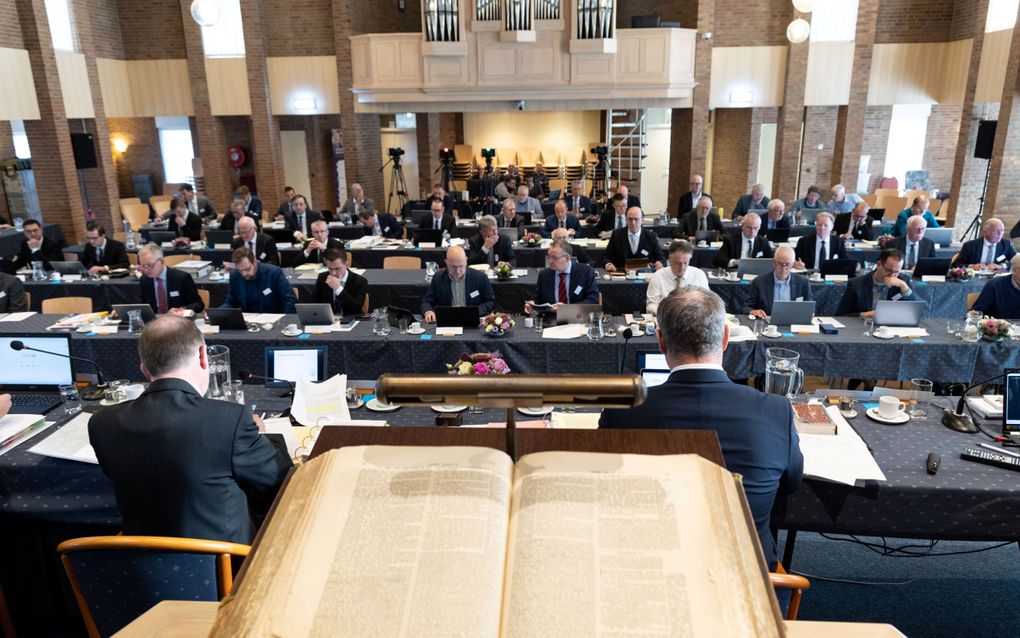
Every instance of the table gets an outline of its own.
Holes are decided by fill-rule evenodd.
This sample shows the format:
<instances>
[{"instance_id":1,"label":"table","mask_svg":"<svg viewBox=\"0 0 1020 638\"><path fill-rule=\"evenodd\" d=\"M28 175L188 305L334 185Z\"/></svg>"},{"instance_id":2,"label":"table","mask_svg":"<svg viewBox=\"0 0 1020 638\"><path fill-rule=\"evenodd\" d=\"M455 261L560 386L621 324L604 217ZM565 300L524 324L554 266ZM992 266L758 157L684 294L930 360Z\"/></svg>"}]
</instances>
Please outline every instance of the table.
<instances>
[{"instance_id":1,"label":"table","mask_svg":"<svg viewBox=\"0 0 1020 638\"><path fill-rule=\"evenodd\" d=\"M16 256L20 249L21 244L25 237L23 232L12 229L0 230L0 258ZM44 236L56 242L61 246L65 246L65 238L59 225L51 223L47 223L42 225Z\"/></svg>"}]
</instances>

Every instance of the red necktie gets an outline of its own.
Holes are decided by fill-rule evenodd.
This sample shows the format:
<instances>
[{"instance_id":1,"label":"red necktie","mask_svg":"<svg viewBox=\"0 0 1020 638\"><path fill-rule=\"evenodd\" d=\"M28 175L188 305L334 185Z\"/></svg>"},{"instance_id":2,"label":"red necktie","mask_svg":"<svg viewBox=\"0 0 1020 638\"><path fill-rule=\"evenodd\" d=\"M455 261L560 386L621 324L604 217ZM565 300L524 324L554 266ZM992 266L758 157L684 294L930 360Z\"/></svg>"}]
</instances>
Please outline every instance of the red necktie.
<instances>
[{"instance_id":1,"label":"red necktie","mask_svg":"<svg viewBox=\"0 0 1020 638\"><path fill-rule=\"evenodd\" d=\"M567 304L569 301L567 295L567 285L566 281L567 277L567 273L559 273L559 284L558 295L559 303Z\"/></svg>"},{"instance_id":2,"label":"red necktie","mask_svg":"<svg viewBox=\"0 0 1020 638\"><path fill-rule=\"evenodd\" d=\"M162 278L158 277L156 280L157 309L159 314L165 314L168 310L165 286Z\"/></svg>"}]
</instances>

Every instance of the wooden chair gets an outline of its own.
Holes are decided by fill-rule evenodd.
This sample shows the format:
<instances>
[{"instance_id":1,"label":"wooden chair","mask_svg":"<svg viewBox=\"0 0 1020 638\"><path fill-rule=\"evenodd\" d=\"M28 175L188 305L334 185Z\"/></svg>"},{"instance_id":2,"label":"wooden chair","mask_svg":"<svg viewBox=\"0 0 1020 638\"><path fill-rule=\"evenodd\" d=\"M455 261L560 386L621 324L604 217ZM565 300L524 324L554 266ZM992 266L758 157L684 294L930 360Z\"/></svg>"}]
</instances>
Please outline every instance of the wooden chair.
<instances>
[{"instance_id":1,"label":"wooden chair","mask_svg":"<svg viewBox=\"0 0 1020 638\"><path fill-rule=\"evenodd\" d=\"M967 294L966 303L966 308L968 311L971 310L974 304L977 300L980 295L980 292L972 292Z\"/></svg>"},{"instance_id":2,"label":"wooden chair","mask_svg":"<svg viewBox=\"0 0 1020 638\"><path fill-rule=\"evenodd\" d=\"M151 196L149 203L156 215L158 216L162 215L170 210L170 203L172 198L168 196Z\"/></svg>"},{"instance_id":3,"label":"wooden chair","mask_svg":"<svg viewBox=\"0 0 1020 638\"><path fill-rule=\"evenodd\" d=\"M458 144L454 146L454 151L455 161L459 163L470 163L474 155L473 146L464 144Z\"/></svg>"},{"instance_id":4,"label":"wooden chair","mask_svg":"<svg viewBox=\"0 0 1020 638\"><path fill-rule=\"evenodd\" d=\"M164 256L164 264L169 267L173 267L178 265L181 263L197 259L197 256L193 255L171 255L167 256Z\"/></svg>"},{"instance_id":5,"label":"wooden chair","mask_svg":"<svg viewBox=\"0 0 1020 638\"><path fill-rule=\"evenodd\" d=\"M873 193L869 194L861 195L862 200L866 202L870 208L877 208L878 195Z\"/></svg>"},{"instance_id":6,"label":"wooden chair","mask_svg":"<svg viewBox=\"0 0 1020 638\"><path fill-rule=\"evenodd\" d=\"M138 230L143 225L147 224L150 219L150 209L148 204L137 204L121 204L121 217L129 222L131 226L134 230Z\"/></svg>"},{"instance_id":7,"label":"wooden chair","mask_svg":"<svg viewBox=\"0 0 1020 638\"><path fill-rule=\"evenodd\" d=\"M415 270L423 268L420 257L405 256L390 256L385 258L384 257L383 268L386 269L405 269Z\"/></svg>"},{"instance_id":8,"label":"wooden chair","mask_svg":"<svg viewBox=\"0 0 1020 638\"><path fill-rule=\"evenodd\" d=\"M899 190L895 188L877 188L875 191L875 195L880 198L885 197L899 197Z\"/></svg>"},{"instance_id":9,"label":"wooden chair","mask_svg":"<svg viewBox=\"0 0 1020 638\"><path fill-rule=\"evenodd\" d=\"M31 300L31 293L27 291L24 292L25 306L26 310L30 310L32 309Z\"/></svg>"},{"instance_id":10,"label":"wooden chair","mask_svg":"<svg viewBox=\"0 0 1020 638\"><path fill-rule=\"evenodd\" d=\"M203 303L205 309L211 308L211 300L210 291L206 289L199 288L197 291L198 295Z\"/></svg>"},{"instance_id":11,"label":"wooden chair","mask_svg":"<svg viewBox=\"0 0 1020 638\"><path fill-rule=\"evenodd\" d=\"M557 148L543 148L541 151L541 156L545 169L553 169L558 168L561 162L561 150Z\"/></svg>"},{"instance_id":12,"label":"wooden chair","mask_svg":"<svg viewBox=\"0 0 1020 638\"><path fill-rule=\"evenodd\" d=\"M15 638L16 635L14 630L12 618L11 619L2 587L0 587L0 629L5 637L6 638Z\"/></svg>"},{"instance_id":13,"label":"wooden chair","mask_svg":"<svg viewBox=\"0 0 1020 638\"><path fill-rule=\"evenodd\" d=\"M777 566L777 572L773 573L769 573L769 579L774 589L788 589L792 590L790 602L787 609L786 620L796 620L798 615L800 602L804 591L810 588L810 582L804 577L797 575L788 574L780 562Z\"/></svg>"},{"instance_id":14,"label":"wooden chair","mask_svg":"<svg viewBox=\"0 0 1020 638\"><path fill-rule=\"evenodd\" d=\"M369 313L370 302L368 293L366 293L361 310L361 314L366 317Z\"/></svg>"},{"instance_id":15,"label":"wooden chair","mask_svg":"<svg viewBox=\"0 0 1020 638\"><path fill-rule=\"evenodd\" d=\"M119 202L122 207L126 205L137 205L142 203L140 197L131 197L127 198L120 198Z\"/></svg>"},{"instance_id":16,"label":"wooden chair","mask_svg":"<svg viewBox=\"0 0 1020 638\"><path fill-rule=\"evenodd\" d=\"M531 147L521 147L517 149L518 165L522 170L526 168L530 170L534 168L536 162L539 158L539 153L538 149Z\"/></svg>"},{"instance_id":17,"label":"wooden chair","mask_svg":"<svg viewBox=\"0 0 1020 638\"><path fill-rule=\"evenodd\" d=\"M64 261L78 261L78 254L73 252L62 251Z\"/></svg>"},{"instance_id":18,"label":"wooden chair","mask_svg":"<svg viewBox=\"0 0 1020 638\"><path fill-rule=\"evenodd\" d=\"M112 233L114 239L123 243L126 241L126 233L122 231L116 231Z\"/></svg>"},{"instance_id":19,"label":"wooden chair","mask_svg":"<svg viewBox=\"0 0 1020 638\"><path fill-rule=\"evenodd\" d=\"M80 314L93 312L92 303L92 299L88 297L63 297L61 298L52 298L43 300L41 304L41 312L44 314Z\"/></svg>"},{"instance_id":20,"label":"wooden chair","mask_svg":"<svg viewBox=\"0 0 1020 638\"><path fill-rule=\"evenodd\" d=\"M137 252L128 252L128 256L129 264L136 266L138 265L138 257Z\"/></svg>"},{"instance_id":21,"label":"wooden chair","mask_svg":"<svg viewBox=\"0 0 1020 638\"><path fill-rule=\"evenodd\" d=\"M101 536L74 539L63 542L57 548L90 637L111 636L157 603L167 599L218 601L229 593L233 584L232 558L248 556L250 546L226 542L184 538L137 536Z\"/></svg>"}]
</instances>

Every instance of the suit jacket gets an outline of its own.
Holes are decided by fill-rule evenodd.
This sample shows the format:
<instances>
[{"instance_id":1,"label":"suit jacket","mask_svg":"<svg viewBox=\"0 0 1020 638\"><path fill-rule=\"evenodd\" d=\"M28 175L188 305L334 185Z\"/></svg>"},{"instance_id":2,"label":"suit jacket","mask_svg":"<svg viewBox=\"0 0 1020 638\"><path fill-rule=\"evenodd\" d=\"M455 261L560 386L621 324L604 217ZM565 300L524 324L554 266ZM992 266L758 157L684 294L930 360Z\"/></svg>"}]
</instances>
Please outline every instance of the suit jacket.
<instances>
[{"instance_id":1,"label":"suit jacket","mask_svg":"<svg viewBox=\"0 0 1020 638\"><path fill-rule=\"evenodd\" d=\"M615 211L611 205L608 205L600 217L596 228L598 232L601 232L617 230L615 217L616 217Z\"/></svg>"},{"instance_id":2,"label":"suit jacket","mask_svg":"<svg viewBox=\"0 0 1020 638\"><path fill-rule=\"evenodd\" d=\"M0 312L4 313L15 312L23 312L29 310L26 303L23 284L16 276L4 273L0 273Z\"/></svg>"},{"instance_id":3,"label":"suit jacket","mask_svg":"<svg viewBox=\"0 0 1020 638\"><path fill-rule=\"evenodd\" d=\"M469 265L474 264L489 264L488 255L482 250L484 241L480 233L469 239L467 252ZM516 258L512 242L507 238L503 236L499 236L497 243L493 246L492 250L496 262L503 261L508 262L512 265L516 265Z\"/></svg>"},{"instance_id":4,"label":"suit jacket","mask_svg":"<svg viewBox=\"0 0 1020 638\"><path fill-rule=\"evenodd\" d=\"M486 274L477 270L468 268L465 275L465 297L466 305L478 307L480 316L484 316L492 312L495 308L495 300L493 290ZM436 307L453 306L452 282L447 270L443 269L434 276L421 303L421 312L434 311Z\"/></svg>"},{"instance_id":5,"label":"suit jacket","mask_svg":"<svg viewBox=\"0 0 1020 638\"><path fill-rule=\"evenodd\" d=\"M210 200L206 196L196 194L195 199L196 207L198 215L203 218L211 218L215 219L216 212ZM189 210L191 210L190 203L189 204Z\"/></svg>"},{"instance_id":6,"label":"suit jacket","mask_svg":"<svg viewBox=\"0 0 1020 638\"><path fill-rule=\"evenodd\" d=\"M97 265L113 268L128 268L130 265L124 244L111 238L107 238L103 251L102 260L97 260L96 257L97 250L90 242L85 245L82 255L81 261L86 268L90 268Z\"/></svg>"},{"instance_id":7,"label":"suit jacket","mask_svg":"<svg viewBox=\"0 0 1020 638\"><path fill-rule=\"evenodd\" d=\"M386 238L402 238L404 228L393 215L386 213L377 213L376 219L382 233L382 236ZM371 235L372 229L365 226L365 235Z\"/></svg>"},{"instance_id":8,"label":"suit jacket","mask_svg":"<svg viewBox=\"0 0 1020 638\"><path fill-rule=\"evenodd\" d=\"M190 273L167 267L166 272L166 287L168 308L181 308L193 310L197 313L204 311L204 303L198 294L196 285ZM139 281L140 289L140 296L142 303L148 304L154 312L158 312L154 278L147 276L142 276Z\"/></svg>"},{"instance_id":9,"label":"suit jacket","mask_svg":"<svg viewBox=\"0 0 1020 638\"><path fill-rule=\"evenodd\" d=\"M192 241L197 241L201 239L202 225L202 217L189 213L186 218L184 226L180 227L177 222L177 217L174 213L169 216L167 230L173 232L179 237L186 237Z\"/></svg>"},{"instance_id":10,"label":"suit jacket","mask_svg":"<svg viewBox=\"0 0 1020 638\"><path fill-rule=\"evenodd\" d=\"M276 214L278 216L285 216L289 213L291 209L291 205L290 200L285 200L280 203L277 209Z\"/></svg>"},{"instance_id":11,"label":"suit jacket","mask_svg":"<svg viewBox=\"0 0 1020 638\"><path fill-rule=\"evenodd\" d=\"M679 219L685 215L694 211L695 205L692 192L690 191L681 196L678 204L676 217ZM711 198L711 195L703 192L701 197L707 197Z\"/></svg>"},{"instance_id":12,"label":"suit jacket","mask_svg":"<svg viewBox=\"0 0 1020 638\"><path fill-rule=\"evenodd\" d=\"M936 256L934 243L931 239L923 238L919 241L917 259L933 258ZM903 268L907 268L907 239L904 235L889 240L884 248L895 248L903 252L904 256Z\"/></svg>"},{"instance_id":13,"label":"suit jacket","mask_svg":"<svg viewBox=\"0 0 1020 638\"><path fill-rule=\"evenodd\" d=\"M497 227L502 228L507 228L512 227L519 228L524 225L524 218L519 215L515 215L512 219L508 220L501 214L496 217L497 221Z\"/></svg>"},{"instance_id":14,"label":"suit jacket","mask_svg":"<svg viewBox=\"0 0 1020 638\"><path fill-rule=\"evenodd\" d=\"M327 272L320 273L315 283L314 296L316 303L329 303L334 313L350 316L358 316L362 314L362 309L368 290L368 283L366 278L348 269L347 281L339 295L334 294L334 290L325 283L329 273Z\"/></svg>"},{"instance_id":15,"label":"suit jacket","mask_svg":"<svg viewBox=\"0 0 1020 638\"><path fill-rule=\"evenodd\" d=\"M241 274L235 270L230 273L227 297L221 307L228 308L239 308L246 312L293 314L295 301L293 289L283 272L279 267L265 263L258 263L256 278L253 285L249 284Z\"/></svg>"},{"instance_id":16,"label":"suit jacket","mask_svg":"<svg viewBox=\"0 0 1020 638\"><path fill-rule=\"evenodd\" d=\"M602 261L604 266L611 262L619 269L624 269L626 261L632 259L641 259L650 262L659 262L665 265L666 259L656 234L650 230L644 229L640 231L637 253L632 252L627 229L617 229L611 233Z\"/></svg>"},{"instance_id":17,"label":"suit jacket","mask_svg":"<svg viewBox=\"0 0 1020 638\"><path fill-rule=\"evenodd\" d=\"M374 201L369 198L365 197L362 203L356 206L354 200L350 199L346 201L341 209L341 214L347 214L351 216L352 220L357 220L358 214L361 210L375 211Z\"/></svg>"},{"instance_id":18,"label":"suit jacket","mask_svg":"<svg viewBox=\"0 0 1020 638\"><path fill-rule=\"evenodd\" d=\"M51 270L50 261L64 261L62 248L58 243L49 238L44 236L41 242L40 248L37 252L33 253L28 246L27 240L23 240L20 247L19 252L14 262L15 271L16 270L28 267L31 261L42 261L45 269Z\"/></svg>"},{"instance_id":19,"label":"suit jacket","mask_svg":"<svg viewBox=\"0 0 1020 638\"><path fill-rule=\"evenodd\" d=\"M747 194L740 197L732 212L731 218L735 218L742 216L751 211L766 211L770 200L768 196L763 196L762 200L756 205L753 204L751 195Z\"/></svg>"},{"instance_id":20,"label":"suit jacket","mask_svg":"<svg viewBox=\"0 0 1020 638\"><path fill-rule=\"evenodd\" d=\"M849 281L839 304L836 315L854 315L873 310L875 306L874 293L874 283L873 279L874 269ZM897 288L887 289L886 300L896 300L895 297L901 293ZM899 297L899 300L910 301L917 301L916 295L912 289L909 295ZM909 284L911 280L908 275L902 274L898 277Z\"/></svg>"},{"instance_id":21,"label":"suit jacket","mask_svg":"<svg viewBox=\"0 0 1020 638\"><path fill-rule=\"evenodd\" d=\"M773 271L755 278L751 283L751 297L750 302L741 312L748 313L752 310L764 310L766 314L771 315L775 293L775 276ZM812 301L812 296L809 279L796 273L790 273L790 301L800 300L805 301Z\"/></svg>"},{"instance_id":22,"label":"suit jacket","mask_svg":"<svg viewBox=\"0 0 1020 638\"><path fill-rule=\"evenodd\" d=\"M305 216L305 223L304 228L299 228L298 224L297 215L292 211L284 214L284 225L285 229L292 232L296 231L300 231L306 236L311 236L311 224L316 221L323 220L322 216L320 212L314 210L306 209Z\"/></svg>"},{"instance_id":23,"label":"suit jacket","mask_svg":"<svg viewBox=\"0 0 1020 638\"><path fill-rule=\"evenodd\" d=\"M844 235L849 231L852 221L853 213L844 213L837 215L834 224L834 232L838 235ZM860 240L874 240L874 228L872 224L872 219L869 217L863 225L858 225L857 229L853 234L853 239Z\"/></svg>"},{"instance_id":24,"label":"suit jacket","mask_svg":"<svg viewBox=\"0 0 1020 638\"><path fill-rule=\"evenodd\" d=\"M232 212L227 212L220 221L220 224L218 230L228 230L236 233L236 221ZM255 223L257 230L261 232L261 219L255 217L249 213L245 213L246 216L252 219Z\"/></svg>"},{"instance_id":25,"label":"suit jacket","mask_svg":"<svg viewBox=\"0 0 1020 638\"><path fill-rule=\"evenodd\" d=\"M641 208L641 202L640 198L632 194L628 194L627 201L627 209L634 207Z\"/></svg>"},{"instance_id":26,"label":"suit jacket","mask_svg":"<svg viewBox=\"0 0 1020 638\"><path fill-rule=\"evenodd\" d=\"M252 195L250 200L246 206L246 212L250 213L257 217L261 220L263 209L262 202L256 196Z\"/></svg>"},{"instance_id":27,"label":"suit jacket","mask_svg":"<svg viewBox=\"0 0 1020 638\"><path fill-rule=\"evenodd\" d=\"M677 238L685 238L695 236L698 228L698 220L696 212L692 211L685 214L680 218L677 229L673 235ZM709 212L706 218L706 226L708 231L718 231L721 235L725 229L718 214Z\"/></svg>"},{"instance_id":28,"label":"suit jacket","mask_svg":"<svg viewBox=\"0 0 1020 638\"><path fill-rule=\"evenodd\" d=\"M444 214L441 220L441 230L444 230L453 235L455 226L454 218L448 214ZM423 216L419 224L419 228L424 229L432 229L434 226L434 221L432 215L428 214Z\"/></svg>"},{"instance_id":29,"label":"suit jacket","mask_svg":"<svg viewBox=\"0 0 1020 638\"><path fill-rule=\"evenodd\" d=\"M250 407L230 402L203 398L190 384L180 379L167 378L154 381L138 399L103 409L89 420L89 437L103 472L112 479L124 534L187 537L243 543L251 543L256 529L248 505L255 504L257 517L264 515L292 464L286 453L269 438L259 434Z\"/></svg>"},{"instance_id":30,"label":"suit jacket","mask_svg":"<svg viewBox=\"0 0 1020 638\"><path fill-rule=\"evenodd\" d=\"M978 238L965 242L962 246L955 261L960 264L967 265L983 263L984 243L983 238ZM995 249L995 261L1008 269L1010 268L1009 261L1016 255L1016 251L1009 239L1003 238L997 245Z\"/></svg>"},{"instance_id":31,"label":"suit jacket","mask_svg":"<svg viewBox=\"0 0 1020 638\"><path fill-rule=\"evenodd\" d=\"M802 237L797 243L795 249L796 258L804 263L805 267L809 269L815 268L815 255L817 243L817 234L812 234ZM843 259L847 258L844 240L836 235L830 235L828 242L828 259Z\"/></svg>"},{"instance_id":32,"label":"suit jacket","mask_svg":"<svg viewBox=\"0 0 1020 638\"><path fill-rule=\"evenodd\" d=\"M270 235L263 233L256 233L256 247L255 254L256 260L265 263L269 263L277 266L281 263L275 240ZM231 245L233 250L244 246L248 246L240 236L235 236Z\"/></svg>"},{"instance_id":33,"label":"suit jacket","mask_svg":"<svg viewBox=\"0 0 1020 638\"><path fill-rule=\"evenodd\" d=\"M792 228L792 218L789 214L785 214L770 226L770 219L767 214L761 214L761 231L764 231L774 229L785 229Z\"/></svg>"},{"instance_id":34,"label":"suit jacket","mask_svg":"<svg viewBox=\"0 0 1020 638\"><path fill-rule=\"evenodd\" d=\"M719 268L727 268L731 259L740 259L742 249L745 239L741 231L735 234L727 233L724 238L722 247L716 253L714 260L714 265ZM755 258L770 258L774 255L770 242L761 235L757 235L753 241L750 257Z\"/></svg>"},{"instance_id":35,"label":"suit jacket","mask_svg":"<svg viewBox=\"0 0 1020 638\"><path fill-rule=\"evenodd\" d=\"M599 304L598 286L595 271L592 267L578 263L572 263L568 283L568 302L572 304ZM558 273L554 269L546 268L538 274L537 291L534 298L536 303L559 303L557 296Z\"/></svg>"},{"instance_id":36,"label":"suit jacket","mask_svg":"<svg viewBox=\"0 0 1020 638\"><path fill-rule=\"evenodd\" d=\"M728 471L742 474L744 489L770 570L776 569L777 548L769 527L771 510L777 494L791 492L799 485L803 471L803 461L790 403L785 397L762 393L748 386L732 383L721 369L683 369L672 373L664 384L649 389L644 403L636 408L603 410L599 424L600 428L709 429L716 431Z\"/></svg>"},{"instance_id":37,"label":"suit jacket","mask_svg":"<svg viewBox=\"0 0 1020 638\"><path fill-rule=\"evenodd\" d=\"M325 250L315 249L306 254L302 252L303 263L313 263L320 264L324 262L325 258ZM343 242L335 238L330 237L327 242L327 250L331 248L343 248Z\"/></svg>"},{"instance_id":38,"label":"suit jacket","mask_svg":"<svg viewBox=\"0 0 1020 638\"><path fill-rule=\"evenodd\" d=\"M564 226L569 230L574 230L576 235L580 237L581 231L581 225L578 218L568 213L564 221ZM550 237L553 230L560 226L555 214L549 216L545 218L545 223L542 234L546 237Z\"/></svg>"},{"instance_id":39,"label":"suit jacket","mask_svg":"<svg viewBox=\"0 0 1020 638\"><path fill-rule=\"evenodd\" d=\"M582 195L578 197L578 201L575 205L575 199L571 194L567 193L563 195L563 199L567 205L568 213L578 209L581 217L585 217L592 213L590 199Z\"/></svg>"}]
</instances>

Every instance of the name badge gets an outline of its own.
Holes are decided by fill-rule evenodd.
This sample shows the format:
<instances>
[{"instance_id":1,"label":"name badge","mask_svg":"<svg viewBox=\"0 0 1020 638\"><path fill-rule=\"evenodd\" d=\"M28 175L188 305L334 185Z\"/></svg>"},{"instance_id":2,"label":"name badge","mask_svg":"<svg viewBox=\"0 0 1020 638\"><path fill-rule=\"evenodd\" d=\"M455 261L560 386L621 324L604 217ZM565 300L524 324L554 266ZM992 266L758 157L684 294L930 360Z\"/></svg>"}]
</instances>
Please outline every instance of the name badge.
<instances>
[{"instance_id":1,"label":"name badge","mask_svg":"<svg viewBox=\"0 0 1020 638\"><path fill-rule=\"evenodd\" d=\"M479 291L475 290L476 291L472 291L469 295L470 298L475 298L479 296Z\"/></svg>"},{"instance_id":2,"label":"name badge","mask_svg":"<svg viewBox=\"0 0 1020 638\"><path fill-rule=\"evenodd\" d=\"M272 294L272 290L271 288L267 288L263 290L263 292L264 296L268 296Z\"/></svg>"},{"instance_id":3,"label":"name badge","mask_svg":"<svg viewBox=\"0 0 1020 638\"><path fill-rule=\"evenodd\" d=\"M756 254L756 258L761 258L763 257L763 253L764 252L760 251Z\"/></svg>"},{"instance_id":4,"label":"name badge","mask_svg":"<svg viewBox=\"0 0 1020 638\"><path fill-rule=\"evenodd\" d=\"M6 292L2 291L0 291L0 299L1 299L7 296Z\"/></svg>"},{"instance_id":5,"label":"name badge","mask_svg":"<svg viewBox=\"0 0 1020 638\"><path fill-rule=\"evenodd\" d=\"M169 291L168 295L172 298L176 298L180 296L180 295L179 291Z\"/></svg>"},{"instance_id":6,"label":"name badge","mask_svg":"<svg viewBox=\"0 0 1020 638\"><path fill-rule=\"evenodd\" d=\"M262 252L259 257L259 260L264 261L266 258L266 253L264 252Z\"/></svg>"},{"instance_id":7,"label":"name badge","mask_svg":"<svg viewBox=\"0 0 1020 638\"><path fill-rule=\"evenodd\" d=\"M384 233L388 233L390 231L390 227L386 226L383 230Z\"/></svg>"},{"instance_id":8,"label":"name badge","mask_svg":"<svg viewBox=\"0 0 1020 638\"><path fill-rule=\"evenodd\" d=\"M576 295L580 295L583 289L581 285L579 285L575 288L574 293Z\"/></svg>"},{"instance_id":9,"label":"name badge","mask_svg":"<svg viewBox=\"0 0 1020 638\"><path fill-rule=\"evenodd\" d=\"M891 300L896 301L902 298L903 297L902 293L896 293L892 298L891 296Z\"/></svg>"},{"instance_id":10,"label":"name badge","mask_svg":"<svg viewBox=\"0 0 1020 638\"><path fill-rule=\"evenodd\" d=\"M643 249L640 251L642 255L647 256L648 256L648 251L644 249Z\"/></svg>"},{"instance_id":11,"label":"name badge","mask_svg":"<svg viewBox=\"0 0 1020 638\"><path fill-rule=\"evenodd\" d=\"M804 301L803 296L800 296L796 298L795 301L800 302Z\"/></svg>"},{"instance_id":12,"label":"name badge","mask_svg":"<svg viewBox=\"0 0 1020 638\"><path fill-rule=\"evenodd\" d=\"M1000 255L994 260L997 262L1001 262L1005 261L1005 255L1003 254L1001 255Z\"/></svg>"}]
</instances>

